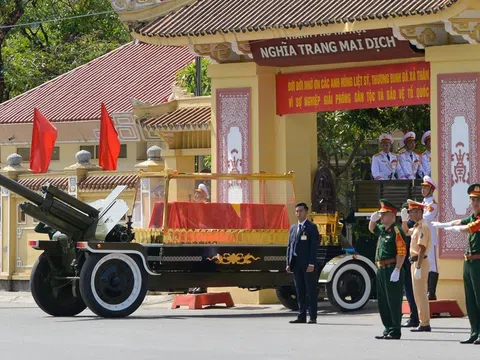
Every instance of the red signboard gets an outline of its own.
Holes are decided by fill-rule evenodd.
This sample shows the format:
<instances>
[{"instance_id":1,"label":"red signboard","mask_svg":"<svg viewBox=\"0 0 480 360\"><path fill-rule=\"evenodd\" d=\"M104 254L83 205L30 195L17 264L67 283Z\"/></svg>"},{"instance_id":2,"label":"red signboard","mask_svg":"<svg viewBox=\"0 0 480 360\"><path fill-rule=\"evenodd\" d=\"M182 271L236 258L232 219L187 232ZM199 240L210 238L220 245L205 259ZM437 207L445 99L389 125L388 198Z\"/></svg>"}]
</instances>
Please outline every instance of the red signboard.
<instances>
[{"instance_id":1,"label":"red signboard","mask_svg":"<svg viewBox=\"0 0 480 360\"><path fill-rule=\"evenodd\" d=\"M249 42L254 62L263 66L276 66L280 67L354 62L409 58L424 57L424 51L418 50L408 41L395 38L391 28L384 29L352 31L351 32L304 36L287 38L263 40L254 40Z\"/></svg>"},{"instance_id":2,"label":"red signboard","mask_svg":"<svg viewBox=\"0 0 480 360\"><path fill-rule=\"evenodd\" d=\"M280 74L276 76L276 106L278 115L297 113L316 112L398 106L417 105L430 103L430 70L429 63L423 62L414 62L380 66L353 68L286 74Z\"/></svg>"}]
</instances>

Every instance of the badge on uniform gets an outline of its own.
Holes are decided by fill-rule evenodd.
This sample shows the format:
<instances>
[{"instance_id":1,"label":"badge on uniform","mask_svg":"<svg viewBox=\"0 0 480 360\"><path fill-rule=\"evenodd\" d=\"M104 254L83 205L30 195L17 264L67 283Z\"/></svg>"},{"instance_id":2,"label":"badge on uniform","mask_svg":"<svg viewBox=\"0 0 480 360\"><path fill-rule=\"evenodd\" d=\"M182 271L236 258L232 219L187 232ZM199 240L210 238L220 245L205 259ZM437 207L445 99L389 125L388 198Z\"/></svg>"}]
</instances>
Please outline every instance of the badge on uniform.
<instances>
[{"instance_id":1,"label":"badge on uniform","mask_svg":"<svg viewBox=\"0 0 480 360\"><path fill-rule=\"evenodd\" d=\"M300 239L303 240L307 240L307 236L304 234L303 234Z\"/></svg>"}]
</instances>

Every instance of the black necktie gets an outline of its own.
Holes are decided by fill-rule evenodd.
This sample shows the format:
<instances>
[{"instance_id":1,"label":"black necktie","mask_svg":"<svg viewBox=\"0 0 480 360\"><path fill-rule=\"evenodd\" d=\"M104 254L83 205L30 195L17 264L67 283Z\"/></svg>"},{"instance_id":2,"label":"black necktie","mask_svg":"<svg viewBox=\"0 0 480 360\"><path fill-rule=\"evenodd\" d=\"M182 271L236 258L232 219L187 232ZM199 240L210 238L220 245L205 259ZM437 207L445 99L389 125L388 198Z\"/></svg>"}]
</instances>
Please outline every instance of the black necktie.
<instances>
[{"instance_id":1,"label":"black necktie","mask_svg":"<svg viewBox=\"0 0 480 360\"><path fill-rule=\"evenodd\" d=\"M412 161L413 159L413 154L410 154L410 157Z\"/></svg>"},{"instance_id":2,"label":"black necktie","mask_svg":"<svg viewBox=\"0 0 480 360\"><path fill-rule=\"evenodd\" d=\"M387 156L388 161L390 161L390 157L388 153Z\"/></svg>"}]
</instances>

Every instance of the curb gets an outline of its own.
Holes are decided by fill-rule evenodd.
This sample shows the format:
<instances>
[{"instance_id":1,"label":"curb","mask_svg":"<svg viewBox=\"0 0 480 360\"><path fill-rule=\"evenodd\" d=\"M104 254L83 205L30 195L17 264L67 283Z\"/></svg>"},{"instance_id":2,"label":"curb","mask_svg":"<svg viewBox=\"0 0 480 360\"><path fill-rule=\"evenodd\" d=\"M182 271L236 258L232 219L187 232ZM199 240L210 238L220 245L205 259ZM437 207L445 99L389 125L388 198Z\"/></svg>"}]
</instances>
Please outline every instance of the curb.
<instances>
[{"instance_id":1,"label":"curb","mask_svg":"<svg viewBox=\"0 0 480 360\"><path fill-rule=\"evenodd\" d=\"M32 296L29 292L14 292L0 291L0 304L36 304ZM174 295L147 295L144 300L141 306L149 306L161 304L169 304L173 301Z\"/></svg>"}]
</instances>

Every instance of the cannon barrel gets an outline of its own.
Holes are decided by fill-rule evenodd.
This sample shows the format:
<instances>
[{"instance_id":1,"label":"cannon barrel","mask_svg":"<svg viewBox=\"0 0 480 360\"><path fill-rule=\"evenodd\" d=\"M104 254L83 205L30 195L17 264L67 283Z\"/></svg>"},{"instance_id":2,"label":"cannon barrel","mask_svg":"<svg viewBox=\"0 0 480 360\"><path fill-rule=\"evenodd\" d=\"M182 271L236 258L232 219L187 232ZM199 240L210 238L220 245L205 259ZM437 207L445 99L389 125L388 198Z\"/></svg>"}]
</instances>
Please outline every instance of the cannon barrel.
<instances>
[{"instance_id":1,"label":"cannon barrel","mask_svg":"<svg viewBox=\"0 0 480 360\"><path fill-rule=\"evenodd\" d=\"M99 211L52 185L42 186L43 196L33 191L13 180L0 174L0 185L30 201L32 203L24 203L19 205L24 213L69 236L74 241L91 240L95 238L95 232L98 221Z\"/></svg>"},{"instance_id":2,"label":"cannon barrel","mask_svg":"<svg viewBox=\"0 0 480 360\"><path fill-rule=\"evenodd\" d=\"M0 185L32 202L37 205L41 205L43 201L43 197L39 194L33 191L13 180L5 176L0 174Z\"/></svg>"}]
</instances>

